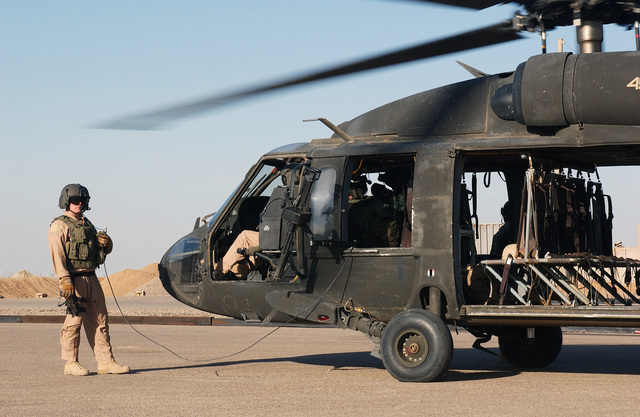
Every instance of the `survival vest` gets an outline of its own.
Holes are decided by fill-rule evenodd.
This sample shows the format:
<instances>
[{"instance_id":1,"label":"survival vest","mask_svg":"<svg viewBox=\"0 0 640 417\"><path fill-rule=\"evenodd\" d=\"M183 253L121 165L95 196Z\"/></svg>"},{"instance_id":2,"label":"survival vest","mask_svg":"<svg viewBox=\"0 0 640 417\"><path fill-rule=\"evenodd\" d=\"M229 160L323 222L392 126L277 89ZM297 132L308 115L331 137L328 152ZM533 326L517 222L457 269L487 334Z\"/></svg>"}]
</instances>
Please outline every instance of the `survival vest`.
<instances>
[{"instance_id":1,"label":"survival vest","mask_svg":"<svg viewBox=\"0 0 640 417\"><path fill-rule=\"evenodd\" d=\"M61 215L53 220L62 220L70 228L70 240L65 243L65 249L67 256L67 267L69 271L94 269L104 262L106 256L98 245L97 232L95 228L89 220L85 217L83 222L77 221L65 215Z\"/></svg>"}]
</instances>

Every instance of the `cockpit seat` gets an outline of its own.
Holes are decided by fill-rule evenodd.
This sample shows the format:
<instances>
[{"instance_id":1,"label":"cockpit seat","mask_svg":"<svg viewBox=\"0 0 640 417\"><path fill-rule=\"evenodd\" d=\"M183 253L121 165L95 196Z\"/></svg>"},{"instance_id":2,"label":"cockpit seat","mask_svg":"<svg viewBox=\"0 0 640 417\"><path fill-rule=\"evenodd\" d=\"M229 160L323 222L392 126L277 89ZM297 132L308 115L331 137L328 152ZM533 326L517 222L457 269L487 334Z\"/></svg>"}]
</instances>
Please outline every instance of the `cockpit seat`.
<instances>
[{"instance_id":1,"label":"cockpit seat","mask_svg":"<svg viewBox=\"0 0 640 417\"><path fill-rule=\"evenodd\" d=\"M233 230L236 234L244 230L256 230L260 222L260 215L269 201L269 196L256 196L254 197L247 197L241 202L238 208L237 221L234 223Z\"/></svg>"}]
</instances>

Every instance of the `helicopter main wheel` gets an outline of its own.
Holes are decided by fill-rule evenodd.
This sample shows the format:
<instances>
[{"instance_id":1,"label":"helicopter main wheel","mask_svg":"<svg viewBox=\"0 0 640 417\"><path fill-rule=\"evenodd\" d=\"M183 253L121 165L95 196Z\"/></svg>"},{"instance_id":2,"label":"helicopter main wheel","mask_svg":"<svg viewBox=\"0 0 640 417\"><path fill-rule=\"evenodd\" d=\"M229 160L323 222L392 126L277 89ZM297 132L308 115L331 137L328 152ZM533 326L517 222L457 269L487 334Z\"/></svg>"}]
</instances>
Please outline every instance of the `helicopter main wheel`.
<instances>
[{"instance_id":1,"label":"helicopter main wheel","mask_svg":"<svg viewBox=\"0 0 640 417\"><path fill-rule=\"evenodd\" d=\"M381 336L380 349L384 366L391 375L402 382L426 382L436 380L441 377L448 368L453 354L453 343L450 331L443 321L437 315L425 310L408 310L392 318L385 328Z\"/></svg>"},{"instance_id":2,"label":"helicopter main wheel","mask_svg":"<svg viewBox=\"0 0 640 417\"><path fill-rule=\"evenodd\" d=\"M537 327L533 329L535 333L533 338L527 338L527 328L514 328L512 332L499 336L499 343L500 351L505 359L514 366L525 368L543 368L553 363L561 351L563 340L562 332L560 327Z\"/></svg>"}]
</instances>

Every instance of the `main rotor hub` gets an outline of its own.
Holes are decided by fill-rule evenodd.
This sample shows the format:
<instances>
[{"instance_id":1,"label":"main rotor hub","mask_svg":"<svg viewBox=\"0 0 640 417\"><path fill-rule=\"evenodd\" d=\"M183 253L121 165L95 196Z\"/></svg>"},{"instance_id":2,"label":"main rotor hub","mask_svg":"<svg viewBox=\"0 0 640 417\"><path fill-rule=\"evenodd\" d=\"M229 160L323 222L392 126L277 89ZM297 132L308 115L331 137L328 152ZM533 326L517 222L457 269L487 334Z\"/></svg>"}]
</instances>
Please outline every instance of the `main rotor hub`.
<instances>
[{"instance_id":1,"label":"main rotor hub","mask_svg":"<svg viewBox=\"0 0 640 417\"><path fill-rule=\"evenodd\" d=\"M538 0L530 1L522 0L516 2L523 6L529 15L516 14L513 20L514 29L531 31L538 30L544 32L559 26L576 26L577 38L581 53L602 52L603 32L603 25L613 23L624 26L631 26L640 19L640 4L636 1L592 0Z\"/></svg>"},{"instance_id":2,"label":"main rotor hub","mask_svg":"<svg viewBox=\"0 0 640 417\"><path fill-rule=\"evenodd\" d=\"M522 5L529 14L536 17L541 25L548 30L560 26L581 26L589 22L599 22L603 24L616 24L624 26L632 26L640 13L640 6L637 1L595 0L536 0L532 1L523 0L515 2Z\"/></svg>"}]
</instances>

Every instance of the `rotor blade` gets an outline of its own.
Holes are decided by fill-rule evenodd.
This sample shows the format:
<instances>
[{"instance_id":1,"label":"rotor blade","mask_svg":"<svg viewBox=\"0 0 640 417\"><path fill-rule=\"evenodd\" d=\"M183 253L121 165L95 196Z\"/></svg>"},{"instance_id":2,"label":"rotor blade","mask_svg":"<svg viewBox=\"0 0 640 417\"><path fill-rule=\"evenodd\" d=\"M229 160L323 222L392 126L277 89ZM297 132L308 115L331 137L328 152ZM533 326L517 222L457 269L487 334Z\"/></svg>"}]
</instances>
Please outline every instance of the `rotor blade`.
<instances>
[{"instance_id":1,"label":"rotor blade","mask_svg":"<svg viewBox=\"0 0 640 417\"><path fill-rule=\"evenodd\" d=\"M458 0L412 0L415 1L419 1L429 3L435 3L453 6L461 7L470 8L478 10L484 9L498 4L505 3L510 3L515 1L495 0L468 0L464 1Z\"/></svg>"},{"instance_id":2,"label":"rotor blade","mask_svg":"<svg viewBox=\"0 0 640 417\"><path fill-rule=\"evenodd\" d=\"M117 120L101 126L100 128L145 130L155 128L161 124L200 113L224 105L267 92L292 86L370 70L476 48L505 42L521 38L517 30L512 27L511 21L505 21L498 24L396 51L326 70L279 82L220 96L211 97L182 105L167 108Z\"/></svg>"}]
</instances>

